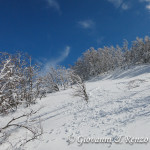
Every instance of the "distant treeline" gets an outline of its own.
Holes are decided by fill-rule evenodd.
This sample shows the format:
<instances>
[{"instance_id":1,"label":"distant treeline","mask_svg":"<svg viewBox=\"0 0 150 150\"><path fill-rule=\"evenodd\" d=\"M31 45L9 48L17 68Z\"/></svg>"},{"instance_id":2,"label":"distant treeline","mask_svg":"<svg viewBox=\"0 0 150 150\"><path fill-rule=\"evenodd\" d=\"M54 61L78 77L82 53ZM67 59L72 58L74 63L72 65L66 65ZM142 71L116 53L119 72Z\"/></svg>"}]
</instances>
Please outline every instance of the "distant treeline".
<instances>
[{"instance_id":1,"label":"distant treeline","mask_svg":"<svg viewBox=\"0 0 150 150\"><path fill-rule=\"evenodd\" d=\"M116 68L120 67L121 68L129 68L129 66L139 64L149 63L150 61L150 39L147 35L144 39L140 38L136 38L136 40L132 42L132 45L129 49L128 45L128 41L126 40L125 39L122 47L121 47L117 45L116 47L113 46L109 47L105 46L104 48L99 48L96 50L93 48L91 48L84 52L82 56L77 60L72 68L83 80L85 80L89 79L89 77L95 76L108 71L113 70Z\"/></svg>"}]
</instances>

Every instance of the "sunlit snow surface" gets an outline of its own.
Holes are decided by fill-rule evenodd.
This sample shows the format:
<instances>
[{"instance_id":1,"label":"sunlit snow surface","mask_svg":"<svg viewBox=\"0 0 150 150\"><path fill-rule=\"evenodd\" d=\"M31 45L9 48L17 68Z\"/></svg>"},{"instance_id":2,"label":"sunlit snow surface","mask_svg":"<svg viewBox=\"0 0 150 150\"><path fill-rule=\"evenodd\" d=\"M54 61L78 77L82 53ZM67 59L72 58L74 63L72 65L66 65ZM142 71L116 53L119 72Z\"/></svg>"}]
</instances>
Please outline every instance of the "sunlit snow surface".
<instances>
[{"instance_id":1,"label":"sunlit snow surface","mask_svg":"<svg viewBox=\"0 0 150 150\"><path fill-rule=\"evenodd\" d=\"M42 136L38 139L25 145L24 149L27 150L96 150L150 150L150 141L146 144L141 144L135 143L131 145L125 142L125 137L141 137L150 139L150 65L141 65L143 66L132 67L127 70L118 70L101 75L90 80L86 84L87 90L89 97L89 103L87 104L81 99L77 97L72 97L73 90L71 89L55 93L49 94L45 99L39 100L37 104L31 106L32 109L37 109L42 107L39 113L33 117L40 117L42 124L44 132ZM81 146L79 146L78 139L79 137L98 138L114 138L123 136L122 144L111 143L85 143ZM14 116L16 116L29 110L30 109L19 108L18 111L13 114L6 117L1 117L0 121L3 125ZM22 132L22 130L17 131L12 134L9 140L10 142L14 143L23 136L26 136L27 133ZM0 146L0 150L5 150L10 145L7 143ZM73 144L68 139L68 137L73 137Z\"/></svg>"}]
</instances>

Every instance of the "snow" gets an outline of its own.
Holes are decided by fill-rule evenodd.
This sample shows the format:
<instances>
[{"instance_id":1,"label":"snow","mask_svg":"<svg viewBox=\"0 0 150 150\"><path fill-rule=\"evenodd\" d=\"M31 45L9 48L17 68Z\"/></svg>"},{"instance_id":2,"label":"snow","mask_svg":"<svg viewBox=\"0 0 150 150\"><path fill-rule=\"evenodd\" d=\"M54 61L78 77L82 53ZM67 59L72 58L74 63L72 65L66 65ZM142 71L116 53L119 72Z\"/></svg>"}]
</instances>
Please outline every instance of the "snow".
<instances>
[{"instance_id":1,"label":"snow","mask_svg":"<svg viewBox=\"0 0 150 150\"><path fill-rule=\"evenodd\" d=\"M11 118L20 114L28 111L32 108L33 109L37 109L42 107L38 114L35 114L34 119L40 117L42 124L44 132L42 136L38 139L26 144L24 148L26 150L62 150L60 149L69 150L92 150L90 149L99 150L125 150L129 149L136 150L150 150L150 141L146 143L134 143L132 144L126 143L125 139L128 137L139 138L150 138L150 69L150 65L141 65L139 66L134 66L127 70L121 70L119 69L115 71L100 75L86 82L87 92L89 96L89 100L88 104L84 101L77 97L72 97L73 89L70 89L50 94L45 98L39 100L37 104L31 106L31 108L19 108L16 112L8 116L0 117L0 121L1 125L5 125ZM111 138L113 143L83 143L81 146L79 143L79 137L90 138ZM13 133L10 138L9 141L13 143L22 137L26 134L20 129ZM116 137L122 137L122 144L118 144L114 142ZM0 150L4 150L7 149L8 143L0 145Z\"/></svg>"}]
</instances>

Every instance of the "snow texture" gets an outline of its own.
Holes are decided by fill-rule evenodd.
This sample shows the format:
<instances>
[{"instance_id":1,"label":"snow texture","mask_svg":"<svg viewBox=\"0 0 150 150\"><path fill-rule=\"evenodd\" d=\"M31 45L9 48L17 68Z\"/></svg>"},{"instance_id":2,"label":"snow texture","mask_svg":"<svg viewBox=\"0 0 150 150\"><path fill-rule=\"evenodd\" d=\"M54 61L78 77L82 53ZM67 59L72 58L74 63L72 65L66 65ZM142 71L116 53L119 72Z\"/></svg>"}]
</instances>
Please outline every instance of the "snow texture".
<instances>
[{"instance_id":1,"label":"snow texture","mask_svg":"<svg viewBox=\"0 0 150 150\"><path fill-rule=\"evenodd\" d=\"M115 71L100 75L90 80L85 83L87 90L89 98L89 102L87 103L80 98L76 97L72 97L73 89L63 90L59 92L49 94L46 98L39 100L37 104L31 106L31 108L20 108L14 113L8 116L0 116L0 124L5 125L12 117L20 115L22 113L26 112L30 109L37 109L43 107L38 114L35 114L34 118L40 117L42 124L44 132L42 136L39 139L26 144L24 148L26 150L92 150L90 149L97 150L132 150L150 150L150 141L146 144L140 144L134 143L133 145L123 142L122 144L110 143L84 143L81 147L77 141L78 137L101 138L110 138L114 139L118 137L124 136L124 138L129 136L133 137L137 137L150 138L150 69L150 65L142 65L140 66L132 67L127 70L121 70L119 69ZM9 141L13 143L27 134L20 129L13 133L9 139ZM6 144L0 145L0 150L6 150L10 146L7 142ZM68 139L68 137L72 137L72 139Z\"/></svg>"}]
</instances>

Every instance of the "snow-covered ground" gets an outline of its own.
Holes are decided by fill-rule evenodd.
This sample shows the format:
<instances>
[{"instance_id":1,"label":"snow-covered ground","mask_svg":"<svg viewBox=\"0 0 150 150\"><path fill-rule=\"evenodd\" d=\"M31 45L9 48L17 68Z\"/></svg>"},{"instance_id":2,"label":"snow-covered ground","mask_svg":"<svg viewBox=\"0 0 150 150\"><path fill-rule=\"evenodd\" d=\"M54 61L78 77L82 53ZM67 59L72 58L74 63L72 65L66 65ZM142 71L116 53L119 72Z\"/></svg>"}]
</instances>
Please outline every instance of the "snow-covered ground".
<instances>
[{"instance_id":1,"label":"snow-covered ground","mask_svg":"<svg viewBox=\"0 0 150 150\"><path fill-rule=\"evenodd\" d=\"M42 136L37 140L26 144L24 148L26 150L97 150L150 150L150 141L146 141L150 138L150 65L142 65L140 66L133 67L127 70L116 70L116 71L101 75L90 80L91 81L86 82L86 86L89 97L89 104L77 97L72 97L73 90L71 89L55 93L50 94L45 98L38 101L38 103L32 106L31 105L32 109L36 109L42 107L39 113L33 117L40 117L42 124L44 132ZM4 124L10 119L14 116L27 111L27 109L20 108L18 111L13 114L6 117L0 117L0 123ZM9 140L12 144L24 135L21 130L14 132ZM88 143L82 143L85 137L87 141L91 138L95 139L100 138L98 143L92 143L92 141ZM130 137L135 138L141 138L140 143L129 143L130 140L128 140ZM8 143L0 146L0 150L6 150ZM102 138L107 141L107 143L99 142ZM118 138L121 138L121 143L116 143ZM109 142L111 138L112 142Z\"/></svg>"}]
</instances>

